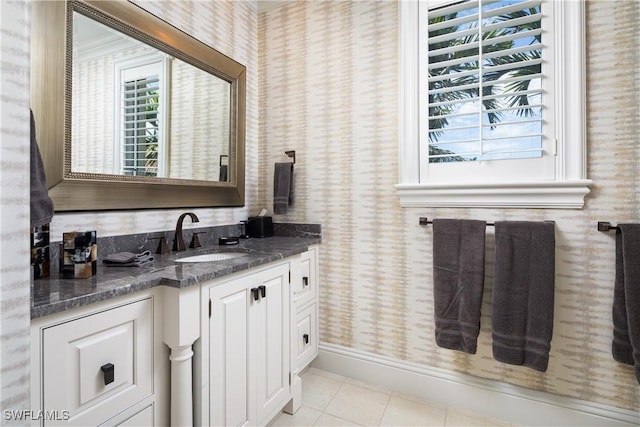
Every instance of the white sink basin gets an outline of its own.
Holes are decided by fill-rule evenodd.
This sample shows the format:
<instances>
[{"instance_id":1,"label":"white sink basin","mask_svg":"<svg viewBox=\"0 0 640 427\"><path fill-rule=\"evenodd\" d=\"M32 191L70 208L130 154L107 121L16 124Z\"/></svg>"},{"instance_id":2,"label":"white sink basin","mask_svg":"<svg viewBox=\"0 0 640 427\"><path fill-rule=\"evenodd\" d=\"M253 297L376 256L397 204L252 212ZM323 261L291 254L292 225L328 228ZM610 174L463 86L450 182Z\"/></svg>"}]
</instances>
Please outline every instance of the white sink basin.
<instances>
[{"instance_id":1,"label":"white sink basin","mask_svg":"<svg viewBox=\"0 0 640 427\"><path fill-rule=\"evenodd\" d=\"M175 262L187 263L191 263L193 262L197 263L202 262L212 262L232 259L246 255L246 253L236 252L222 252L220 253L215 253L198 255L176 259Z\"/></svg>"}]
</instances>

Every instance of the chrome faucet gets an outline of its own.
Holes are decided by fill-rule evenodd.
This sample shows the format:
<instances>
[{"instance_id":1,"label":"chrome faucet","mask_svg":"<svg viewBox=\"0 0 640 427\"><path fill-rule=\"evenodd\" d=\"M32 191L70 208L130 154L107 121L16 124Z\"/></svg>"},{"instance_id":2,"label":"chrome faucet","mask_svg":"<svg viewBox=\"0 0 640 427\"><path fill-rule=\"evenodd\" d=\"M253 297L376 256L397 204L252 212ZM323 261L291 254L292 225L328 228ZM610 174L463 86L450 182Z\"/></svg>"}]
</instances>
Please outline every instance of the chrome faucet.
<instances>
[{"instance_id":1,"label":"chrome faucet","mask_svg":"<svg viewBox=\"0 0 640 427\"><path fill-rule=\"evenodd\" d=\"M192 222L199 222L198 217L193 213L190 212L181 214L177 221L174 240L173 247L173 251L185 251L186 247L183 236L182 229L184 217L188 215L191 218Z\"/></svg>"}]
</instances>

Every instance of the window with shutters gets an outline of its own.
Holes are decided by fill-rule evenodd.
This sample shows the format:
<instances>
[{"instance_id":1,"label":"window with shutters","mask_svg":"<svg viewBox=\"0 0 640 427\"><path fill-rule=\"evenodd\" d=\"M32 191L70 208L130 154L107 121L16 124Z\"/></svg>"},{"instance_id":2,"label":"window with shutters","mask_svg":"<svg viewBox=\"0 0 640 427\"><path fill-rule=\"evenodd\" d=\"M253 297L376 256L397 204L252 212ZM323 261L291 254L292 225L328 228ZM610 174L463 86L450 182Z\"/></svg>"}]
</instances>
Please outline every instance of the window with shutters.
<instances>
[{"instance_id":1,"label":"window with shutters","mask_svg":"<svg viewBox=\"0 0 640 427\"><path fill-rule=\"evenodd\" d=\"M401 181L397 187L402 206L431 206L582 207L590 182L586 180L584 116L584 15L582 2L553 2L541 0L472 0L452 2L432 0L400 3L401 55Z\"/></svg>"},{"instance_id":2,"label":"window with shutters","mask_svg":"<svg viewBox=\"0 0 640 427\"><path fill-rule=\"evenodd\" d=\"M115 174L134 176L166 176L166 145L165 141L166 117L166 105L168 97L167 73L167 64L164 57L151 55L119 62L116 65L115 79L116 115L116 122L114 160Z\"/></svg>"}]
</instances>

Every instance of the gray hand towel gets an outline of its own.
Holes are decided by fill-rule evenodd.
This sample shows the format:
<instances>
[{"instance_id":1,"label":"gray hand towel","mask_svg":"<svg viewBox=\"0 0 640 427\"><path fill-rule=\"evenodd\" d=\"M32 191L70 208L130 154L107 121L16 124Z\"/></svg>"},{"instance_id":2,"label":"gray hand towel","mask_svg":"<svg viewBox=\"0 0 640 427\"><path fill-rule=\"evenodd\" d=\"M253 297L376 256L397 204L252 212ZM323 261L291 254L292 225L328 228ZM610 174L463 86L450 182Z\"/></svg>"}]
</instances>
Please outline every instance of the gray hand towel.
<instances>
[{"instance_id":1,"label":"gray hand towel","mask_svg":"<svg viewBox=\"0 0 640 427\"><path fill-rule=\"evenodd\" d=\"M219 181L222 182L226 182L228 179L228 166L226 165L220 165L219 176Z\"/></svg>"},{"instance_id":2,"label":"gray hand towel","mask_svg":"<svg viewBox=\"0 0 640 427\"><path fill-rule=\"evenodd\" d=\"M497 361L517 365L522 365L544 373L548 366L549 354L553 328L555 268L555 227L554 223L534 222L514 222L504 221L495 223L495 251L494 280L492 294L492 318L493 356Z\"/></svg>"},{"instance_id":3,"label":"gray hand towel","mask_svg":"<svg viewBox=\"0 0 640 427\"><path fill-rule=\"evenodd\" d=\"M485 240L486 222L475 220L433 219L433 256L435 333L437 345L444 348L475 354L477 349L477 338L479 334L482 299L484 286Z\"/></svg>"},{"instance_id":4,"label":"gray hand towel","mask_svg":"<svg viewBox=\"0 0 640 427\"><path fill-rule=\"evenodd\" d=\"M108 266L119 267L137 267L145 265L152 262L154 258L152 256L150 251L145 251L139 254L136 254L128 252L121 252L110 255L104 258L103 263Z\"/></svg>"},{"instance_id":5,"label":"gray hand towel","mask_svg":"<svg viewBox=\"0 0 640 427\"><path fill-rule=\"evenodd\" d=\"M30 146L31 144L30 153L31 158L30 165L30 217L31 227L38 227L50 222L54 212L53 203L48 194L45 172L37 142L36 136L35 119L32 111L30 111Z\"/></svg>"},{"instance_id":6,"label":"gray hand towel","mask_svg":"<svg viewBox=\"0 0 640 427\"><path fill-rule=\"evenodd\" d=\"M274 173L274 214L286 214L288 210L288 206L293 206L293 197L294 193L293 188L293 175L294 169L293 163L289 162L283 163L276 163Z\"/></svg>"},{"instance_id":7,"label":"gray hand towel","mask_svg":"<svg viewBox=\"0 0 640 427\"><path fill-rule=\"evenodd\" d=\"M640 224L619 224L616 233L616 269L614 287L613 316L613 337L612 350L613 356L616 361L634 366L636 378L640 384Z\"/></svg>"}]
</instances>

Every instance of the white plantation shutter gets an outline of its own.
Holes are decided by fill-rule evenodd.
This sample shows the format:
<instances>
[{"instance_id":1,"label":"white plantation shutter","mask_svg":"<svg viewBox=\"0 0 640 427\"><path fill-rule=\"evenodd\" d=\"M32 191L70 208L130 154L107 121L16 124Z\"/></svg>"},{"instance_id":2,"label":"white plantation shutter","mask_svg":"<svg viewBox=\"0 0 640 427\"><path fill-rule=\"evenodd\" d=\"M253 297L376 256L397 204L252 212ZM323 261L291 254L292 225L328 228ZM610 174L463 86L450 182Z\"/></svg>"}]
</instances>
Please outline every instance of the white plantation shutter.
<instances>
[{"instance_id":1,"label":"white plantation shutter","mask_svg":"<svg viewBox=\"0 0 640 427\"><path fill-rule=\"evenodd\" d=\"M541 20L541 1L492 1L474 0L428 10L426 70L428 98L426 116L428 127L426 136L427 154L430 163L541 157L543 153L542 58L543 52Z\"/></svg>"},{"instance_id":2,"label":"white plantation shutter","mask_svg":"<svg viewBox=\"0 0 640 427\"><path fill-rule=\"evenodd\" d=\"M157 160L159 137L159 93L158 88L160 79L157 74L122 82L121 87L122 112L121 159L121 169L123 174L139 176L157 176L158 172L158 158Z\"/></svg>"},{"instance_id":3,"label":"white plantation shutter","mask_svg":"<svg viewBox=\"0 0 640 427\"><path fill-rule=\"evenodd\" d=\"M539 0L420 0L399 3L400 60L399 137L400 143L398 196L403 207L524 207L581 208L591 182L586 177L584 2Z\"/></svg>"},{"instance_id":4,"label":"white plantation shutter","mask_svg":"<svg viewBox=\"0 0 640 427\"><path fill-rule=\"evenodd\" d=\"M114 82L113 86L114 108L113 156L114 174L118 175L166 177L168 173L167 157L168 153L167 140L168 112L167 103L170 98L170 60L165 54L138 55L120 60L114 62Z\"/></svg>"}]
</instances>

